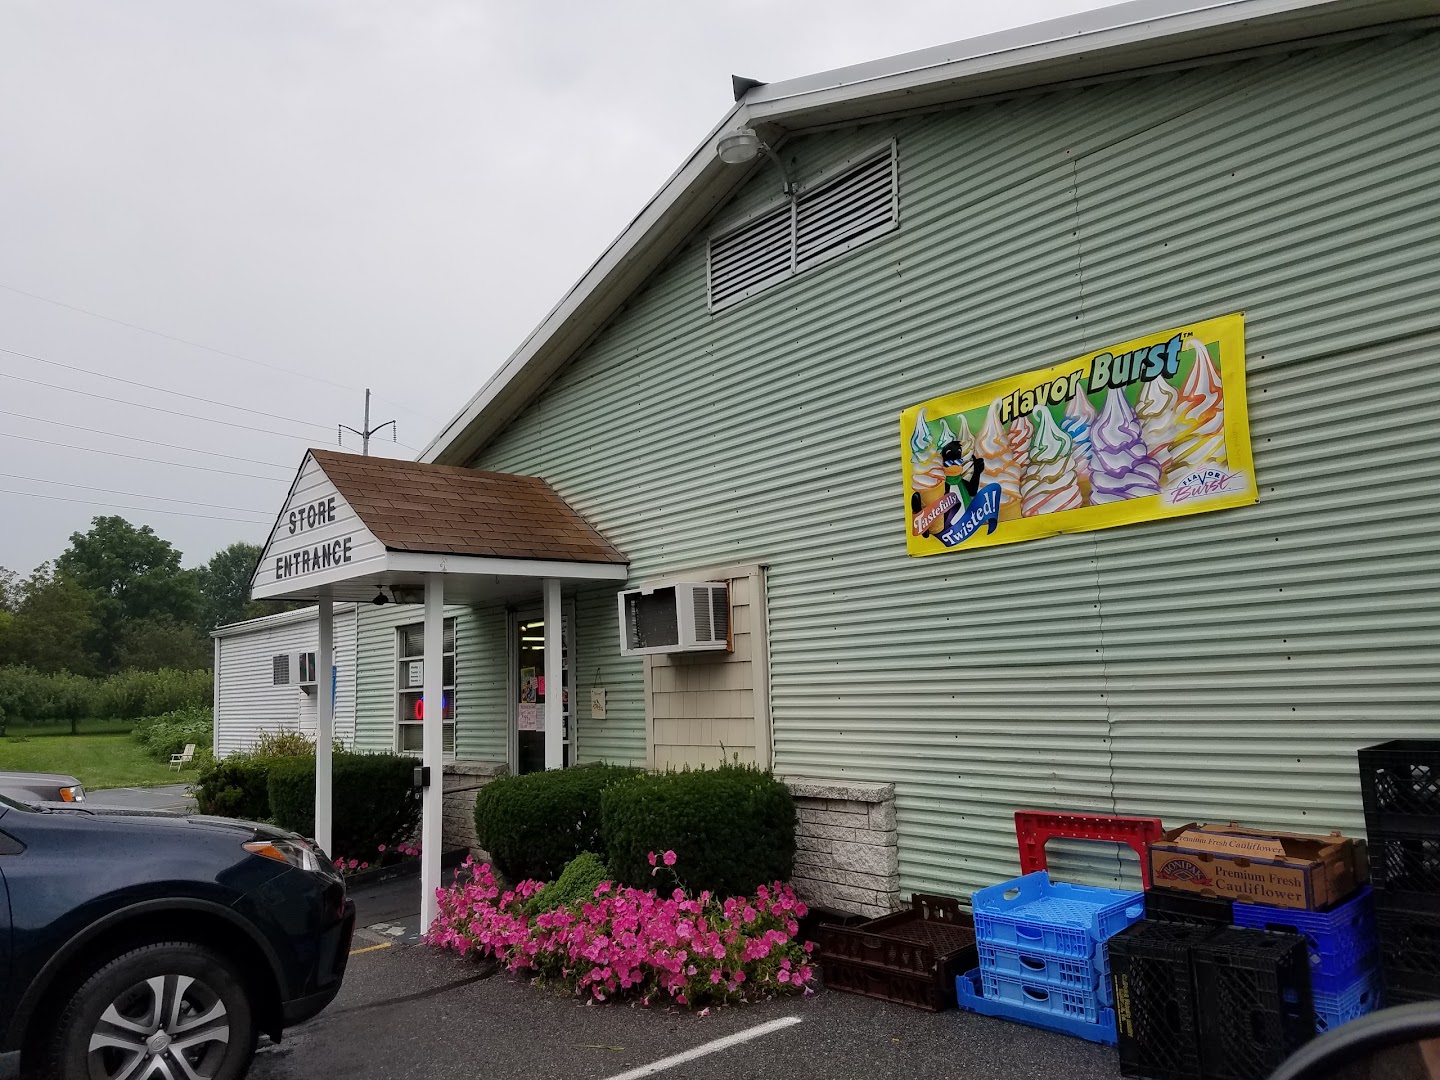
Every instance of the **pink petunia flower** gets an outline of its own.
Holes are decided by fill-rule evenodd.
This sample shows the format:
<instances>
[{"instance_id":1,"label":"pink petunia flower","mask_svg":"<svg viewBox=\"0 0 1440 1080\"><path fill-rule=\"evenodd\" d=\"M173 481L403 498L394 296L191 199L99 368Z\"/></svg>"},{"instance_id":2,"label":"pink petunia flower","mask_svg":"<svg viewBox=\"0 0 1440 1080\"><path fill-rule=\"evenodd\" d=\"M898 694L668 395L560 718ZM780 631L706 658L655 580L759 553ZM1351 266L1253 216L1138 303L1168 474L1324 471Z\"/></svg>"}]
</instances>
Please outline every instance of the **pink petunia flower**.
<instances>
[{"instance_id":1,"label":"pink petunia flower","mask_svg":"<svg viewBox=\"0 0 1440 1080\"><path fill-rule=\"evenodd\" d=\"M667 850L663 856L663 861L666 867L674 866L677 860L676 853L672 850Z\"/></svg>"},{"instance_id":2,"label":"pink petunia flower","mask_svg":"<svg viewBox=\"0 0 1440 1080\"><path fill-rule=\"evenodd\" d=\"M652 851L647 854L648 864L653 867L657 865L657 855Z\"/></svg>"}]
</instances>

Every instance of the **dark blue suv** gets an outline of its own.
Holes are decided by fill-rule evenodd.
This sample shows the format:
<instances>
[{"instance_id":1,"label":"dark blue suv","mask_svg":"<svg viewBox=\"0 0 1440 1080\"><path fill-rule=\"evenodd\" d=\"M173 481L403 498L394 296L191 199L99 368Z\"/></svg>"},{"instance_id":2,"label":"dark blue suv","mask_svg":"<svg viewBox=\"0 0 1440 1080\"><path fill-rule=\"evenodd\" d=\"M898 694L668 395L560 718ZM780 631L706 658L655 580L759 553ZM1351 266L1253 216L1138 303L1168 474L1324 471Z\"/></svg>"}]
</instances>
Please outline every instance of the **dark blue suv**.
<instances>
[{"instance_id":1,"label":"dark blue suv","mask_svg":"<svg viewBox=\"0 0 1440 1080\"><path fill-rule=\"evenodd\" d=\"M43 810L0 796L0 1080L23 1073L47 1080L237 1080L246 1074L259 1032L278 1040L283 1029L319 1013L340 991L356 917L342 880L319 851L299 836L262 825L219 818L150 815L91 809Z\"/></svg>"}]
</instances>

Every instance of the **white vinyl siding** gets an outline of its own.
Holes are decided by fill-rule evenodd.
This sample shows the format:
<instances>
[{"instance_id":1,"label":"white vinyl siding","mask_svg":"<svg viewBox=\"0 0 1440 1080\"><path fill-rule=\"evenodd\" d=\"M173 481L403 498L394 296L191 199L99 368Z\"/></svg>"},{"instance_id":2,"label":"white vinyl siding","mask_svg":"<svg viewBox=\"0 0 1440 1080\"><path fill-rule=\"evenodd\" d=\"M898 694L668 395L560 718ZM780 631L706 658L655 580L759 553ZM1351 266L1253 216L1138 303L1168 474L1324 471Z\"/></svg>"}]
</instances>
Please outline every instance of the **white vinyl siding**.
<instances>
[{"instance_id":1,"label":"white vinyl siding","mask_svg":"<svg viewBox=\"0 0 1440 1080\"><path fill-rule=\"evenodd\" d=\"M313 737L315 731L317 694L328 690L330 680L320 676L311 693L294 683L293 654L318 650L318 617L314 609L260 618L227 630L216 639L215 754L220 757L252 747L262 732L301 731ZM357 619L354 605L336 605L334 617L335 682L335 737L348 746L354 741L356 640ZM287 683L276 685L281 655L286 659Z\"/></svg>"}]
</instances>

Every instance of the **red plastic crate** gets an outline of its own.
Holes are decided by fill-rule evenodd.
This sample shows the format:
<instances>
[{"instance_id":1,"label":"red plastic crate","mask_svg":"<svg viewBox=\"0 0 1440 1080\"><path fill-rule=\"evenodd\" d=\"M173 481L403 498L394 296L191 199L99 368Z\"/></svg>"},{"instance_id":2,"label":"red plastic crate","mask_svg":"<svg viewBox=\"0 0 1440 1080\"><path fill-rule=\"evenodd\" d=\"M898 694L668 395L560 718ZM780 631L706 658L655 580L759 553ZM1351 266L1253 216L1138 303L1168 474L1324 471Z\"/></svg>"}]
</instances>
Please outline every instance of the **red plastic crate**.
<instances>
[{"instance_id":1,"label":"red plastic crate","mask_svg":"<svg viewBox=\"0 0 1440 1080\"><path fill-rule=\"evenodd\" d=\"M1050 838L1062 838L1124 843L1136 851L1139 858L1143 887L1149 890L1151 883L1148 848L1151 843L1164 837L1161 819L1115 815L1020 811L1015 813L1016 831L1022 874L1047 869L1045 845Z\"/></svg>"}]
</instances>

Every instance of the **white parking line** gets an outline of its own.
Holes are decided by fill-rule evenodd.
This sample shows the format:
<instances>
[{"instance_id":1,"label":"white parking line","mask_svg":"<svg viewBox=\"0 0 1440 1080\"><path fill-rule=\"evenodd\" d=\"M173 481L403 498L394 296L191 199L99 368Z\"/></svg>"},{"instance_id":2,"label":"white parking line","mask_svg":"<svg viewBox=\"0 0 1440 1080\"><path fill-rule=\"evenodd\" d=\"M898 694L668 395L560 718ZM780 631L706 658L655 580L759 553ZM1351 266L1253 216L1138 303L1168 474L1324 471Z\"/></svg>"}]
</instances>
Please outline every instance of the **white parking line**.
<instances>
[{"instance_id":1,"label":"white parking line","mask_svg":"<svg viewBox=\"0 0 1440 1080\"><path fill-rule=\"evenodd\" d=\"M786 1016L703 1044L692 1049L628 1071L606 1078L606 1080L638 1080L706 1055L746 1042L778 1030L800 1023L802 1018L795 1016Z\"/></svg>"}]
</instances>

